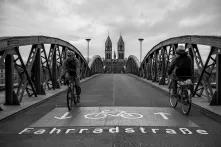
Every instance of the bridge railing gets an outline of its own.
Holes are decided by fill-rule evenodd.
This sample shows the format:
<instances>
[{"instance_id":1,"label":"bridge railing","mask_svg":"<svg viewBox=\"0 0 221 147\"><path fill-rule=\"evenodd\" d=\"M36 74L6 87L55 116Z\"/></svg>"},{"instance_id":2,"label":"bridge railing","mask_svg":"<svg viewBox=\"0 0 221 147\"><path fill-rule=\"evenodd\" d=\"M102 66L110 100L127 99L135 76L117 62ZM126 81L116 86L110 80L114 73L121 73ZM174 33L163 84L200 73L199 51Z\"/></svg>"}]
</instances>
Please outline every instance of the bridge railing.
<instances>
[{"instance_id":1,"label":"bridge railing","mask_svg":"<svg viewBox=\"0 0 221 147\"><path fill-rule=\"evenodd\" d=\"M139 75L139 70L140 64L136 56L132 55L130 55L127 60L126 65L126 71L127 73L131 73L137 75Z\"/></svg>"},{"instance_id":2,"label":"bridge railing","mask_svg":"<svg viewBox=\"0 0 221 147\"><path fill-rule=\"evenodd\" d=\"M147 54L144 58L140 66L139 73L135 73L142 77L152 81L157 82L162 85L168 84L168 77L167 70L170 63L175 54L175 51L178 45L184 45L187 51L192 58L194 63L192 67L193 71L195 71L194 75L196 76L191 79L195 82L192 92L194 96L200 97L204 95L208 98L208 102L212 105L221 105L221 92L220 94L221 84L220 78L221 72L220 65L221 61L220 57L221 47L221 37L217 36L201 36L191 35L193 36L187 35L189 36L182 36L178 37L170 38L161 42L153 47ZM208 50L209 53L204 63L201 55L202 50ZM203 45L210 48L199 50L199 46Z\"/></svg>"},{"instance_id":3,"label":"bridge railing","mask_svg":"<svg viewBox=\"0 0 221 147\"><path fill-rule=\"evenodd\" d=\"M5 100L5 104L10 105L20 104L22 100L24 93L27 93L29 97L45 94L46 89L55 89L60 87L61 83L60 74L62 69L62 65L63 61L66 57L66 51L69 50L75 52L76 56L80 62L81 79L90 76L90 69L87 62L78 49L71 44L63 40L56 38L44 36L20 36L18 37L0 37L0 59L1 75L4 77L2 81L5 82ZM21 48L26 54L30 51L27 61L24 61L26 57L23 57L21 53ZM31 47L30 49L24 49L24 47ZM17 87L15 87L15 83L17 83ZM46 47L49 46L49 48Z\"/></svg>"},{"instance_id":4,"label":"bridge railing","mask_svg":"<svg viewBox=\"0 0 221 147\"><path fill-rule=\"evenodd\" d=\"M89 63L90 73L91 75L99 73L103 73L104 71L104 67L102 59L99 55L95 55Z\"/></svg>"}]
</instances>

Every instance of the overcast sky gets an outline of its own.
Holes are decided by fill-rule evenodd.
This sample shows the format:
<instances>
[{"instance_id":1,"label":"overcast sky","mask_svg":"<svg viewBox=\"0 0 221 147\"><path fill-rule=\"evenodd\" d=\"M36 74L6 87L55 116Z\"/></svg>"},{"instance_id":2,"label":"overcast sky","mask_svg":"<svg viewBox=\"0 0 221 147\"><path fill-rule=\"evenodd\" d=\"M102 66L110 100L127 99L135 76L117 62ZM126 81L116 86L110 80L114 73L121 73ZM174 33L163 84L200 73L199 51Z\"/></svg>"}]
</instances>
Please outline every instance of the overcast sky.
<instances>
[{"instance_id":1,"label":"overcast sky","mask_svg":"<svg viewBox=\"0 0 221 147\"><path fill-rule=\"evenodd\" d=\"M125 51L126 57L132 54L139 57L139 43L137 39L141 37L144 38L143 47L143 56L156 44L171 37L194 34L197 35L221 35L221 0L0 0L0 36L31 35L43 35L55 37L68 41L78 48L85 57L87 44L85 38L89 37L92 38L90 49L91 56L98 55L104 56L104 44L109 31L109 34L113 44L113 50L117 50L117 42L121 33L125 42Z\"/></svg>"}]
</instances>

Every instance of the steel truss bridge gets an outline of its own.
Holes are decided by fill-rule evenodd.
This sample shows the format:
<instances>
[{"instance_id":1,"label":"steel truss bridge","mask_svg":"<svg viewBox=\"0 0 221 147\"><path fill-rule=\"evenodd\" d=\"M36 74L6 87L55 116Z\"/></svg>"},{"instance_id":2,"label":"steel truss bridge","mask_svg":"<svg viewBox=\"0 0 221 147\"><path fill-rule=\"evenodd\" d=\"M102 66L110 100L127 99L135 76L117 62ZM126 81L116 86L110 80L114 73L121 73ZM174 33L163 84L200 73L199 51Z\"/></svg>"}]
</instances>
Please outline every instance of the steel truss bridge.
<instances>
[{"instance_id":1,"label":"steel truss bridge","mask_svg":"<svg viewBox=\"0 0 221 147\"><path fill-rule=\"evenodd\" d=\"M16 105L20 104L25 93L27 93L29 97L36 97L39 95L44 95L47 91L45 90L53 90L58 88L63 84L60 78L60 74L63 60L66 58L66 51L69 50L75 52L76 56L79 60L81 64L81 79L85 78L98 73L104 73L104 66L101 57L97 55L88 63L87 62L79 50L74 46L66 41L56 38L44 36L22 36L18 37L0 37L0 63L5 69L5 93L6 91L5 100L5 104L10 105ZM157 82L161 85L165 85L168 84L168 79L167 68L173 57L176 49L179 44L185 45L186 49L189 53L198 69L197 72L198 76L197 80L193 79L195 84L192 90L193 95L200 97L205 94L208 99L208 103L212 105L220 105L221 103L221 46L221 37L215 36L181 36L179 37L170 38L159 43L152 48L146 55L140 64L138 60L134 55L129 56L126 63L126 73L134 74L153 82ZM205 63L203 62L201 54L200 55L199 45L210 46L209 54ZM31 50L26 62L24 57L22 57L20 49L28 46ZM18 86L16 89L14 88L13 73L15 72L19 75ZM211 78L215 73L216 77L216 87L213 89ZM194 70L194 65L192 67Z\"/></svg>"}]
</instances>

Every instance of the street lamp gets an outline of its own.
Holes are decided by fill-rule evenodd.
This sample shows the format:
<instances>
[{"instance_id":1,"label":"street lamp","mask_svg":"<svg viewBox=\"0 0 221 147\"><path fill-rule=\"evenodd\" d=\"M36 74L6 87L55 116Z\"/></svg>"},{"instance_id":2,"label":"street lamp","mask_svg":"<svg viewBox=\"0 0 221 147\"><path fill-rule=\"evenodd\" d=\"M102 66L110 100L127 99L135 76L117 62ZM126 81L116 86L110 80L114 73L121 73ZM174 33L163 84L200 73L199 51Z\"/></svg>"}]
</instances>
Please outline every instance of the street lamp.
<instances>
[{"instance_id":1,"label":"street lamp","mask_svg":"<svg viewBox=\"0 0 221 147\"><path fill-rule=\"evenodd\" d=\"M141 64L142 54L142 41L145 39L142 38L137 39L140 41L140 62Z\"/></svg>"},{"instance_id":2,"label":"street lamp","mask_svg":"<svg viewBox=\"0 0 221 147\"><path fill-rule=\"evenodd\" d=\"M88 42L87 53L87 61L89 64L89 43L91 39L90 38L86 38L88 39L84 39Z\"/></svg>"}]
</instances>

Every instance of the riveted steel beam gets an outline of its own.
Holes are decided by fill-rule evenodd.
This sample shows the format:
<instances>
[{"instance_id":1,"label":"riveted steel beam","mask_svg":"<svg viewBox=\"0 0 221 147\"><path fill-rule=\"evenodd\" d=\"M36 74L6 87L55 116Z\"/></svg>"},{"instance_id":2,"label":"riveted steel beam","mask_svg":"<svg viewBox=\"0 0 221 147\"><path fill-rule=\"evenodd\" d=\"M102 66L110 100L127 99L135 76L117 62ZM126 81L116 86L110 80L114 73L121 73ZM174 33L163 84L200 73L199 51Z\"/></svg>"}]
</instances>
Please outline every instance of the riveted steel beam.
<instances>
[{"instance_id":1,"label":"riveted steel beam","mask_svg":"<svg viewBox=\"0 0 221 147\"><path fill-rule=\"evenodd\" d=\"M57 61L57 54L59 51L59 49L57 45L53 44L51 44L50 51L49 50L49 55L48 60L49 58L49 64L51 68L52 74L52 84L54 89L56 88L60 88L60 86L58 80L58 69L57 64L59 59L61 62L61 58L60 60L59 57Z\"/></svg>"},{"instance_id":2,"label":"riveted steel beam","mask_svg":"<svg viewBox=\"0 0 221 147\"><path fill-rule=\"evenodd\" d=\"M19 102L17 98L17 94L16 96L15 93L13 89L14 89L14 66L13 62L14 60L13 53L9 54L10 53L7 53L5 59L5 105L15 105L19 104Z\"/></svg>"},{"instance_id":3,"label":"riveted steel beam","mask_svg":"<svg viewBox=\"0 0 221 147\"><path fill-rule=\"evenodd\" d=\"M161 71L161 76L162 76L159 82L160 85L165 85L166 71L166 62L167 52L166 47L163 47L161 50L161 59L162 57L161 64L162 62Z\"/></svg>"},{"instance_id":4,"label":"riveted steel beam","mask_svg":"<svg viewBox=\"0 0 221 147\"><path fill-rule=\"evenodd\" d=\"M43 74L43 81L44 89L46 89L46 84L49 90L53 88L54 89L52 82L52 72L50 67L48 58L46 52L45 48L43 44L41 44L41 62Z\"/></svg>"},{"instance_id":5,"label":"riveted steel beam","mask_svg":"<svg viewBox=\"0 0 221 147\"><path fill-rule=\"evenodd\" d=\"M217 48L211 47L210 53L209 54L202 71L199 78L196 86L194 90L193 95L197 94L197 93L200 89L200 92L202 88L201 86L202 80L207 83L206 88L203 90L206 90L208 101L211 102L212 98L214 93L210 83L211 83L210 81L210 77L215 68L216 62L216 54L218 50Z\"/></svg>"},{"instance_id":6,"label":"riveted steel beam","mask_svg":"<svg viewBox=\"0 0 221 147\"><path fill-rule=\"evenodd\" d=\"M152 60L152 56L150 54L150 57L148 59L148 64L149 62L148 69L148 80L152 80L152 76L153 78L152 73L152 67L153 63Z\"/></svg>"},{"instance_id":7,"label":"riveted steel beam","mask_svg":"<svg viewBox=\"0 0 221 147\"><path fill-rule=\"evenodd\" d=\"M153 69L152 67L153 71L153 78L152 82L157 82L158 78L158 57L159 51L158 50L154 52L153 63Z\"/></svg>"},{"instance_id":8,"label":"riveted steel beam","mask_svg":"<svg viewBox=\"0 0 221 147\"><path fill-rule=\"evenodd\" d=\"M16 47L14 48L16 56L18 57L14 59L14 61L15 67L20 78L20 80L17 90L16 94L18 98L19 102L21 102L24 94L25 89L29 97L33 96L33 94L36 98L37 97L37 93L33 83L30 76L32 74L28 72L27 67L24 63L20 53L18 47ZM31 62L29 61L27 61L27 64Z\"/></svg>"},{"instance_id":9,"label":"riveted steel beam","mask_svg":"<svg viewBox=\"0 0 221 147\"><path fill-rule=\"evenodd\" d=\"M81 66L82 70L84 70L85 75L89 76L89 67L81 53L74 46L67 42L63 40L56 38L44 36L21 36L17 37L0 37L0 56L4 55L5 51L9 51L15 48L13 53L14 61L14 65L17 72L20 78L20 82L19 82L16 94L20 103L25 90L29 96L40 94L44 94L46 87L43 86L48 84L48 89L51 89L52 85L52 75L49 61L56 61L57 68L56 73L58 78L60 72L60 68L65 57L66 51L67 49L75 52L81 62L85 66ZM32 45L31 51L29 55L25 66L24 63L19 52L18 47L25 45ZM53 60L48 60L44 46L44 44L57 44L56 53L56 59L53 55ZM4 63L4 57L0 59L0 63ZM97 64L96 70L99 70L99 66ZM62 52L60 52L60 45L62 48ZM55 65L54 68L55 70Z\"/></svg>"},{"instance_id":10,"label":"riveted steel beam","mask_svg":"<svg viewBox=\"0 0 221 147\"><path fill-rule=\"evenodd\" d=\"M33 66L31 70L31 76L32 80L34 83L37 94L45 94L45 89L43 88L42 77L42 73L41 58L41 50L42 46L40 45L34 45L34 48L33 49L35 49L35 58L33 64ZM33 51L34 51L34 50L31 50Z\"/></svg>"},{"instance_id":11,"label":"riveted steel beam","mask_svg":"<svg viewBox=\"0 0 221 147\"><path fill-rule=\"evenodd\" d=\"M195 47L197 46L193 45L195 46L193 47L194 46L190 44L186 44L186 48L188 48L188 52L190 57L191 57L192 63L191 67L192 75L194 75L194 58L200 57L200 55L199 55L195 52L193 48ZM191 92L193 95L194 88L194 84L191 88ZM194 76L192 76L191 80L194 81Z\"/></svg>"},{"instance_id":12,"label":"riveted steel beam","mask_svg":"<svg viewBox=\"0 0 221 147\"><path fill-rule=\"evenodd\" d=\"M221 87L221 49L219 49L217 54L216 55L216 91L213 96L213 98L211 104L212 105L221 105L221 89L220 91Z\"/></svg>"}]
</instances>

